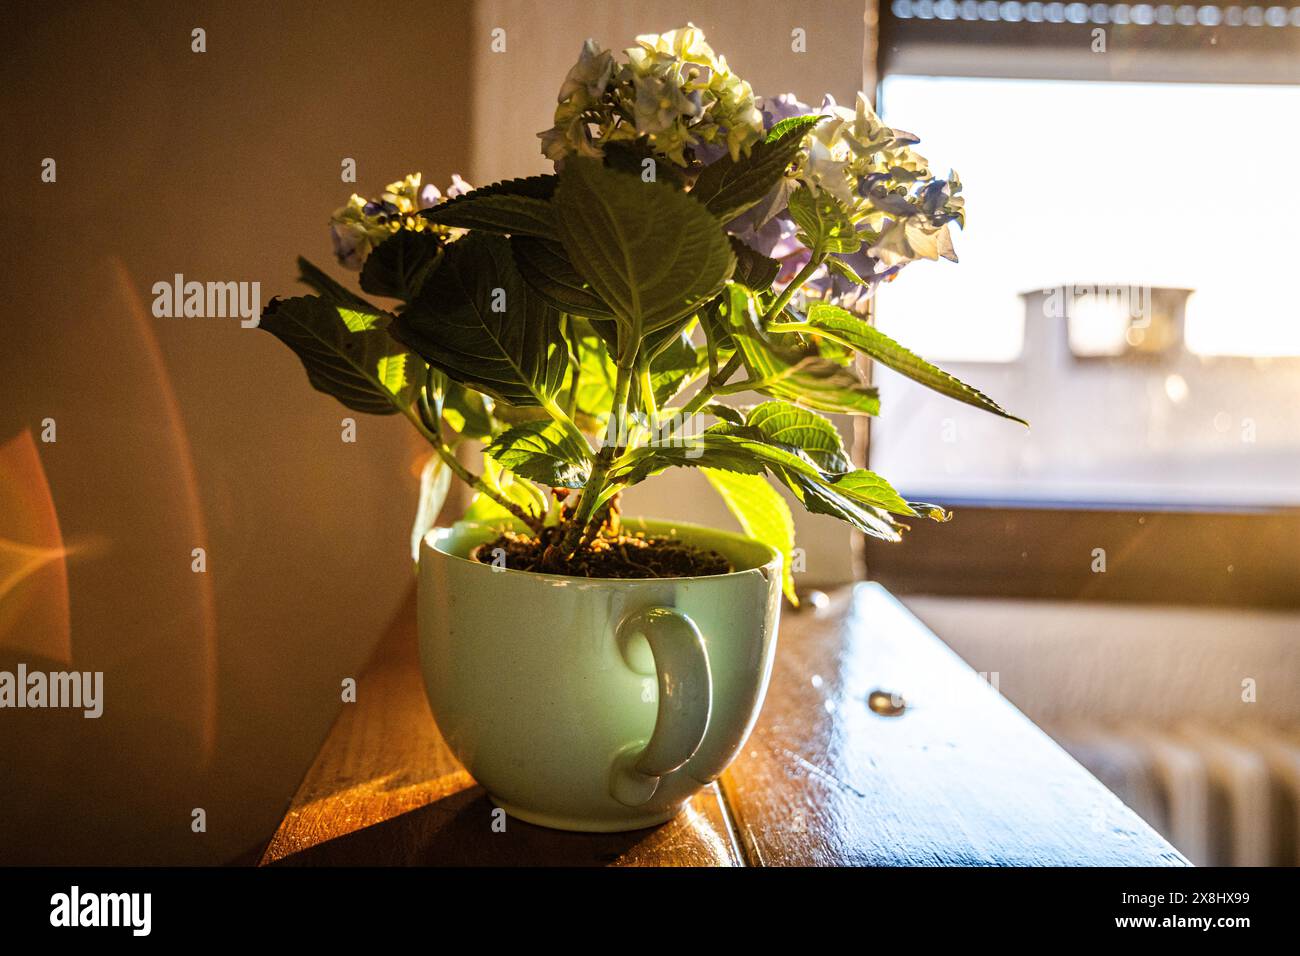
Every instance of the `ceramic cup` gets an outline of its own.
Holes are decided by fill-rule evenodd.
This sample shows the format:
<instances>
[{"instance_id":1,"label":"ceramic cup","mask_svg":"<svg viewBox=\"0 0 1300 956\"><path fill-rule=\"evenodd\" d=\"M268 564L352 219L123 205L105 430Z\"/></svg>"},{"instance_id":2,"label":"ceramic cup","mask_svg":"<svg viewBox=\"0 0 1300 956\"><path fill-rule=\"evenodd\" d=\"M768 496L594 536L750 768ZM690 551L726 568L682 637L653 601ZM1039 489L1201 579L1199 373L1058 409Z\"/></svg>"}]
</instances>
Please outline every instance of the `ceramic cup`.
<instances>
[{"instance_id":1,"label":"ceramic cup","mask_svg":"<svg viewBox=\"0 0 1300 956\"><path fill-rule=\"evenodd\" d=\"M419 636L422 670L433 715L448 746L499 807L520 820L567 830L616 832L655 825L670 819L693 793L720 775L744 743L756 720L765 694L774 655L781 596L780 554L743 536L690 525L625 519L627 529L667 534L726 555L736 570L725 575L639 580L579 578L502 569L468 559L471 548L496 538L496 528L468 523L432 530L422 542L419 572Z\"/></svg>"}]
</instances>

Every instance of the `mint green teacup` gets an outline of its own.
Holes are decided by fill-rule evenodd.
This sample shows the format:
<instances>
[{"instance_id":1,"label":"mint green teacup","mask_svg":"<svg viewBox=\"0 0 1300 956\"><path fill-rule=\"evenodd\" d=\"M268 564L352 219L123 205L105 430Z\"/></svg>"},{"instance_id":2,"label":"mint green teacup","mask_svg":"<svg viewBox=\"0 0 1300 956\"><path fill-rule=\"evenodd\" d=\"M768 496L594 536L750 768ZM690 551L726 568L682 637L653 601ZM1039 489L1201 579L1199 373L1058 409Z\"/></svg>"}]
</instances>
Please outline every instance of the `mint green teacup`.
<instances>
[{"instance_id":1,"label":"mint green teacup","mask_svg":"<svg viewBox=\"0 0 1300 956\"><path fill-rule=\"evenodd\" d=\"M744 536L679 523L627 520L629 529L666 533L725 554L737 570L718 576L639 580L587 579L500 569L468 559L470 549L497 536L495 527L468 523L431 530L422 543L419 576L419 634L422 668L432 712L450 749L499 806L520 820L568 830L619 831L656 825L670 819L694 792L721 774L748 737L761 707L772 665L780 606L780 555Z\"/></svg>"}]
</instances>

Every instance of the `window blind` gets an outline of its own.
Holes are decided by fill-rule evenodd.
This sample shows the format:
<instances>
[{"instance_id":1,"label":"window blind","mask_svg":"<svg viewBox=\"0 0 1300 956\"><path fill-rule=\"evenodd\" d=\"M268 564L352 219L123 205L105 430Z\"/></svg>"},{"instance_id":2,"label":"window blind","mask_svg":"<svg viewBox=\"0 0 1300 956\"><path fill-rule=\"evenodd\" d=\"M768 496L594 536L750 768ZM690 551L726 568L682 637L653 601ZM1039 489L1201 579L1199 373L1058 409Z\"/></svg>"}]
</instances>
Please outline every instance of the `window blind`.
<instances>
[{"instance_id":1,"label":"window blind","mask_svg":"<svg viewBox=\"0 0 1300 956\"><path fill-rule=\"evenodd\" d=\"M994 2L990 0L894 0L882 4L880 56L883 72L912 74L1234 83L1300 83L1300 4L1270 5L1050 3Z\"/></svg>"}]
</instances>

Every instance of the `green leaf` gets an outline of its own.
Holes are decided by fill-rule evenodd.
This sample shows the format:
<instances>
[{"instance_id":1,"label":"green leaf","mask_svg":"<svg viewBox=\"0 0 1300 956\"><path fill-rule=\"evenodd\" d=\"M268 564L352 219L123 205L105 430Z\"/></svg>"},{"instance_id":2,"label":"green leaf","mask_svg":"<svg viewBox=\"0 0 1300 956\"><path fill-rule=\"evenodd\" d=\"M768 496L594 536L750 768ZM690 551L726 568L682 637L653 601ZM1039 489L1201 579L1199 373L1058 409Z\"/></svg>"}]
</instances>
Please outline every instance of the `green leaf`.
<instances>
[{"instance_id":1,"label":"green leaf","mask_svg":"<svg viewBox=\"0 0 1300 956\"><path fill-rule=\"evenodd\" d=\"M299 272L298 280L316 291L319 295L333 303L361 311L379 312L378 308L343 286L305 258L300 256L297 261Z\"/></svg>"},{"instance_id":2,"label":"green leaf","mask_svg":"<svg viewBox=\"0 0 1300 956\"><path fill-rule=\"evenodd\" d=\"M883 508L862 503L830 486L807 475L794 472L782 472L780 477L795 494L809 512L828 515L847 522L858 530L873 537L892 542L901 540L901 525Z\"/></svg>"},{"instance_id":3,"label":"green leaf","mask_svg":"<svg viewBox=\"0 0 1300 956\"><path fill-rule=\"evenodd\" d=\"M704 167L690 193L722 222L729 222L761 201L782 178L798 154L805 136L824 117L818 116L793 117L774 128L764 141L755 145L748 154L733 160L727 155Z\"/></svg>"},{"instance_id":4,"label":"green leaf","mask_svg":"<svg viewBox=\"0 0 1300 956\"><path fill-rule=\"evenodd\" d=\"M367 257L361 273L360 283L363 290L371 294L396 298L408 301L416 296L427 277L437 266L441 256L442 242L435 232L403 230L394 234L384 241Z\"/></svg>"},{"instance_id":5,"label":"green leaf","mask_svg":"<svg viewBox=\"0 0 1300 956\"><path fill-rule=\"evenodd\" d=\"M669 343L655 356L650 365L650 376L656 407L661 410L692 381L708 368L707 357L703 350L696 348L692 343L690 333L684 329L675 333ZM630 400L632 407L640 407L644 404L640 397L640 384L638 378L633 378Z\"/></svg>"},{"instance_id":6,"label":"green leaf","mask_svg":"<svg viewBox=\"0 0 1300 956\"><path fill-rule=\"evenodd\" d=\"M865 533L891 540L898 540L900 526L889 513L915 517L921 515L942 521L949 517L943 509L928 505L913 505L902 498L883 477L864 469L851 469L838 435L828 422L821 426L808 414L784 415L777 402L753 408L743 424L737 424L735 411L723 409L724 420L696 435L676 434L630 452L617 460L609 475L616 481L632 484L671 466L714 468L745 475L769 474L788 486L809 511L831 515L848 522Z\"/></svg>"},{"instance_id":7,"label":"green leaf","mask_svg":"<svg viewBox=\"0 0 1300 956\"><path fill-rule=\"evenodd\" d=\"M454 381L511 405L547 405L562 386L567 368L567 354L561 338L558 313L530 292L517 271L506 238L472 232L446 247L441 266L426 280L420 294L392 324L393 335Z\"/></svg>"},{"instance_id":8,"label":"green leaf","mask_svg":"<svg viewBox=\"0 0 1300 956\"><path fill-rule=\"evenodd\" d=\"M710 414L723 421L738 425L746 425L746 417L740 410L718 403L711 402L701 408L702 412Z\"/></svg>"},{"instance_id":9,"label":"green leaf","mask_svg":"<svg viewBox=\"0 0 1300 956\"><path fill-rule=\"evenodd\" d=\"M729 312L727 306L731 298L732 288L740 284L732 282L728 285L719 296L705 306L699 314L706 341L712 343L717 351L720 365L736 351L736 344L732 335Z\"/></svg>"},{"instance_id":10,"label":"green leaf","mask_svg":"<svg viewBox=\"0 0 1300 956\"><path fill-rule=\"evenodd\" d=\"M824 336L814 336L809 339L815 347L817 354L841 366L847 367L855 365L857 352L837 341Z\"/></svg>"},{"instance_id":11,"label":"green leaf","mask_svg":"<svg viewBox=\"0 0 1300 956\"><path fill-rule=\"evenodd\" d=\"M783 470L788 470L820 480L825 476L810 456L794 446L784 446L773 441L759 429L749 426L735 426L728 422L722 422L708 428L699 438L704 440L707 447L728 447L738 453L747 454L752 460L777 473ZM687 447L691 446L691 439L685 439Z\"/></svg>"},{"instance_id":12,"label":"green leaf","mask_svg":"<svg viewBox=\"0 0 1300 956\"><path fill-rule=\"evenodd\" d=\"M438 208L465 203L492 195L506 195L521 196L548 201L553 195L559 178L553 174L542 174L532 176L502 180L476 188L459 196L446 199L433 208Z\"/></svg>"},{"instance_id":13,"label":"green leaf","mask_svg":"<svg viewBox=\"0 0 1300 956\"><path fill-rule=\"evenodd\" d=\"M259 327L273 334L297 353L314 388L338 399L343 405L357 412L382 415L408 409L425 378L425 364L391 337L388 330L394 317L372 307L364 311L332 303L315 295L287 299L275 298L265 307Z\"/></svg>"},{"instance_id":14,"label":"green leaf","mask_svg":"<svg viewBox=\"0 0 1300 956\"><path fill-rule=\"evenodd\" d=\"M827 117L823 114L805 114L786 118L775 124L764 139L770 143L784 138L793 131L801 131L805 134Z\"/></svg>"},{"instance_id":15,"label":"green leaf","mask_svg":"<svg viewBox=\"0 0 1300 956\"><path fill-rule=\"evenodd\" d=\"M942 506L934 504L922 502L909 501L908 504L916 513L937 522L944 523L952 519L952 513Z\"/></svg>"},{"instance_id":16,"label":"green leaf","mask_svg":"<svg viewBox=\"0 0 1300 956\"><path fill-rule=\"evenodd\" d=\"M452 473L440 455L433 453L422 468L417 509L411 532L411 544L413 559L418 563L420 555L420 546L426 534L435 526L437 517L445 502L450 488Z\"/></svg>"},{"instance_id":17,"label":"green leaf","mask_svg":"<svg viewBox=\"0 0 1300 956\"><path fill-rule=\"evenodd\" d=\"M625 455L610 473L621 474L624 465L634 474L644 477L647 468L657 471L669 466L715 467L747 474L758 474L768 471L785 482L804 500L803 486L810 483L821 494L845 499L860 507L875 508L907 516L917 516L917 512L880 475L860 469L838 474L822 470L809 454L798 448L775 443L759 429L748 425L738 426L723 422L709 428L699 435L679 436L642 447Z\"/></svg>"},{"instance_id":18,"label":"green leaf","mask_svg":"<svg viewBox=\"0 0 1300 956\"><path fill-rule=\"evenodd\" d=\"M910 379L953 399L1025 425L1026 421L1010 413L983 393L909 351L853 313L827 303L813 303L804 322L774 324L769 330L775 333L811 333L825 337L864 354Z\"/></svg>"},{"instance_id":19,"label":"green leaf","mask_svg":"<svg viewBox=\"0 0 1300 956\"><path fill-rule=\"evenodd\" d=\"M756 292L765 292L770 291L772 284L780 273L781 263L757 252L733 235L730 239L737 263L733 275L733 280Z\"/></svg>"},{"instance_id":20,"label":"green leaf","mask_svg":"<svg viewBox=\"0 0 1300 956\"><path fill-rule=\"evenodd\" d=\"M833 255L824 260L827 269L860 286L868 286L868 284L847 261Z\"/></svg>"},{"instance_id":21,"label":"green leaf","mask_svg":"<svg viewBox=\"0 0 1300 956\"><path fill-rule=\"evenodd\" d=\"M442 416L454 431L466 437L480 440L491 436L494 431L491 400L479 393L452 381L447 385L442 401Z\"/></svg>"},{"instance_id":22,"label":"green leaf","mask_svg":"<svg viewBox=\"0 0 1300 956\"><path fill-rule=\"evenodd\" d=\"M541 298L559 311L592 319L613 320L614 313L579 274L560 243L530 237L514 236L510 241L518 269L532 290Z\"/></svg>"},{"instance_id":23,"label":"green leaf","mask_svg":"<svg viewBox=\"0 0 1300 956\"><path fill-rule=\"evenodd\" d=\"M483 462L482 480L497 493L526 510L536 512L540 494L525 479L514 476L504 471L491 457L484 457ZM531 529L515 515L504 508L491 497L481 492L476 492L461 520L509 528L521 533L529 533Z\"/></svg>"},{"instance_id":24,"label":"green leaf","mask_svg":"<svg viewBox=\"0 0 1300 956\"><path fill-rule=\"evenodd\" d=\"M751 378L762 383L756 390L768 396L826 412L874 416L880 410L877 389L864 383L855 368L845 366L823 356L815 346L790 345L771 341L760 328L751 297L742 286L732 283L728 294L721 297L716 306L718 318L731 333Z\"/></svg>"},{"instance_id":25,"label":"green leaf","mask_svg":"<svg viewBox=\"0 0 1300 956\"><path fill-rule=\"evenodd\" d=\"M840 434L832 422L817 413L778 401L768 401L750 410L746 418L747 425L758 430L775 443L798 448L805 452L822 471L837 473L848 472L852 467Z\"/></svg>"},{"instance_id":26,"label":"green leaf","mask_svg":"<svg viewBox=\"0 0 1300 956\"><path fill-rule=\"evenodd\" d=\"M655 151L649 142L629 141L615 141L603 145L604 165L609 168L634 175L640 178L648 168L646 160L652 160L655 179L664 181L677 189L685 188L685 175L681 168L670 161L664 161Z\"/></svg>"},{"instance_id":27,"label":"green leaf","mask_svg":"<svg viewBox=\"0 0 1300 956\"><path fill-rule=\"evenodd\" d=\"M733 443L766 466L773 475L784 482L810 511L830 514L850 522L868 534L881 533L895 525L888 512L907 516L917 516L918 512L896 492L888 482L880 476L863 468L835 474L820 467L811 455L800 448L777 443L760 429L750 425L739 427L724 423L713 426L704 433L714 447L723 441ZM947 521L947 514L940 509L928 516Z\"/></svg>"},{"instance_id":28,"label":"green leaf","mask_svg":"<svg viewBox=\"0 0 1300 956\"><path fill-rule=\"evenodd\" d=\"M487 232L554 237L549 202L558 181L556 176L549 174L500 181L445 200L419 213L422 217L434 223L457 228L480 229Z\"/></svg>"},{"instance_id":29,"label":"green leaf","mask_svg":"<svg viewBox=\"0 0 1300 956\"><path fill-rule=\"evenodd\" d=\"M690 344L688 336L684 336L680 343L659 356L651 366L651 380L657 408L663 409L681 394L683 390L708 370L708 362L706 352Z\"/></svg>"},{"instance_id":30,"label":"green leaf","mask_svg":"<svg viewBox=\"0 0 1300 956\"><path fill-rule=\"evenodd\" d=\"M776 549L782 556L783 589L791 604L799 606L792 575L792 565L795 530L793 518L787 503L763 476L741 474L704 468L703 473L737 520L745 534Z\"/></svg>"},{"instance_id":31,"label":"green leaf","mask_svg":"<svg viewBox=\"0 0 1300 956\"><path fill-rule=\"evenodd\" d=\"M901 497L888 481L878 474L865 469L856 469L842 475L827 477L825 484L842 494L862 504L878 507L895 514L910 516L918 516L917 511ZM946 514L938 520L947 520Z\"/></svg>"},{"instance_id":32,"label":"green leaf","mask_svg":"<svg viewBox=\"0 0 1300 956\"><path fill-rule=\"evenodd\" d=\"M711 434L711 429L700 434L691 436L678 436L639 447L622 456L608 474L612 481L630 485L635 484L672 466L687 467L706 467L744 474L761 475L766 469L764 462L742 443L734 440L730 436Z\"/></svg>"},{"instance_id":33,"label":"green leaf","mask_svg":"<svg viewBox=\"0 0 1300 956\"><path fill-rule=\"evenodd\" d=\"M848 213L838 200L827 191L821 190L815 194L809 186L803 186L792 193L787 209L800 230L797 237L807 247L821 253L853 253L861 247L863 237L856 228Z\"/></svg>"},{"instance_id":34,"label":"green leaf","mask_svg":"<svg viewBox=\"0 0 1300 956\"><path fill-rule=\"evenodd\" d=\"M798 446L780 442L762 428L764 424L777 431L775 418L762 412L757 417L752 411L745 426L737 426L724 422L710 427L703 433L715 445L723 441L742 447L757 460L762 462L781 478L790 475L801 476L865 505L907 516L916 516L917 512L882 477L864 469L833 471L818 462L819 457L833 465L850 467L842 454L829 453L825 450L826 438L813 438L814 451L810 452ZM797 427L784 433L789 437L809 437L808 433Z\"/></svg>"},{"instance_id":35,"label":"green leaf","mask_svg":"<svg viewBox=\"0 0 1300 956\"><path fill-rule=\"evenodd\" d=\"M519 476L553 487L583 488L590 474L593 459L589 447L556 421L535 421L516 426L497 436L484 451L505 468Z\"/></svg>"},{"instance_id":36,"label":"green leaf","mask_svg":"<svg viewBox=\"0 0 1300 956\"><path fill-rule=\"evenodd\" d=\"M609 356L606 342L593 328L594 323L584 323L578 326L579 331L576 344L580 351L580 374L578 386L578 410L603 422L611 409L616 384L617 370Z\"/></svg>"},{"instance_id":37,"label":"green leaf","mask_svg":"<svg viewBox=\"0 0 1300 956\"><path fill-rule=\"evenodd\" d=\"M855 415L875 415L879 413L879 396L877 388L864 384L856 369L843 366L832 360L817 355L800 357L795 361L779 359L785 366L781 378L756 390L761 394L829 413ZM742 346L747 357L755 350Z\"/></svg>"},{"instance_id":38,"label":"green leaf","mask_svg":"<svg viewBox=\"0 0 1300 956\"><path fill-rule=\"evenodd\" d=\"M664 183L646 183L634 176L610 170L593 160L573 158L567 161L553 200L559 237L576 270L615 314L622 354L614 358L627 368L644 335L696 313L701 303L716 295L732 272L736 261L720 225L698 201Z\"/></svg>"},{"instance_id":39,"label":"green leaf","mask_svg":"<svg viewBox=\"0 0 1300 956\"><path fill-rule=\"evenodd\" d=\"M523 235L550 238L554 237L554 225L550 201L522 195L496 194L481 196L470 193L420 212L423 217L436 224L452 227L478 230L504 235Z\"/></svg>"},{"instance_id":40,"label":"green leaf","mask_svg":"<svg viewBox=\"0 0 1300 956\"><path fill-rule=\"evenodd\" d=\"M826 514L848 522L865 533L889 541L900 541L900 529L907 528L894 519L890 513L908 516L923 516L939 522L946 522L952 516L939 506L904 501L887 481L876 473L861 468L841 475L824 474L819 477L803 469L782 469L778 475L795 494L810 512Z\"/></svg>"}]
</instances>

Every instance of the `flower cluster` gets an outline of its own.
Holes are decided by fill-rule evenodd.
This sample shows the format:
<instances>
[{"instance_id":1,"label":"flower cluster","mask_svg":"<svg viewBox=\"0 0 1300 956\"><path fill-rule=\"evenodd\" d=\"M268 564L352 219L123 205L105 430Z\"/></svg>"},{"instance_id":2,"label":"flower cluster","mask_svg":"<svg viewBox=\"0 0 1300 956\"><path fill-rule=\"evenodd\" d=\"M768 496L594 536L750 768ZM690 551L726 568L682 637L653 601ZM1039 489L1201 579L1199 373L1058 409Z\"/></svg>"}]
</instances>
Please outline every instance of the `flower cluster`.
<instances>
[{"instance_id":1,"label":"flower cluster","mask_svg":"<svg viewBox=\"0 0 1300 956\"><path fill-rule=\"evenodd\" d=\"M787 118L816 112L825 117L813 130L791 171L759 205L729 225L731 231L757 251L783 263L778 283L788 283L809 260L812 253L796 239L797 228L786 209L791 193L799 187L832 195L862 236L860 251L834 255L849 269L840 271L824 267L802 288L803 296L829 299L847 308L865 311L871 293L879 283L892 278L906 263L919 259L956 258L947 224L954 221L964 226L964 201L958 176L935 177L925 158L910 148L919 140L913 135L884 125L860 92L854 110L837 105L829 95L815 112L788 93L764 102L763 114L766 129ZM864 285L847 277L856 274Z\"/></svg>"},{"instance_id":2,"label":"flower cluster","mask_svg":"<svg viewBox=\"0 0 1300 956\"><path fill-rule=\"evenodd\" d=\"M560 165L570 155L600 157L609 144L644 142L657 154L684 168L728 154L735 160L763 137L764 127L751 86L729 70L726 59L713 51L699 29L692 25L666 33L638 36L636 46L625 51L626 63L617 63L609 50L601 50L593 40L587 40L574 67L570 70L560 90L553 128L540 133L543 154Z\"/></svg>"},{"instance_id":3,"label":"flower cluster","mask_svg":"<svg viewBox=\"0 0 1300 956\"><path fill-rule=\"evenodd\" d=\"M827 96L816 110L789 94L761 100L710 46L698 27L688 26L665 33L639 36L622 61L589 38L560 88L553 128L539 134L544 154L560 167L567 156L602 157L616 145L646 150L681 167L688 183L704 167L725 157L737 162L779 122L797 116L820 115L793 164L762 201L726 225L726 230L761 254L781 262L777 286L789 284L809 262L814 252L803 245L788 206L797 190L831 197L863 241L857 252L833 252L830 259L800 285L798 301L817 297L863 313L877 284L893 278L904 265L918 259L956 259L948 224L964 225L964 201L957 175L935 176L925 158L914 150L916 136L884 125L861 93L850 110ZM330 220L336 256L347 267L359 270L374 247L399 229L432 230L451 236L454 231L433 224L417 213L442 201L444 195L417 173L389 185L377 201L354 195ZM446 196L455 197L471 188L455 175Z\"/></svg>"},{"instance_id":4,"label":"flower cluster","mask_svg":"<svg viewBox=\"0 0 1300 956\"><path fill-rule=\"evenodd\" d=\"M445 195L433 184L422 185L422 173L416 172L386 186L379 199L368 200L356 194L351 195L348 203L334 212L330 221L334 252L341 265L359 271L372 250L392 234L403 229L414 231L432 230L444 234L450 234L448 228L434 225L418 215L419 211L435 206L446 198L452 198L470 191L472 187L456 174L452 175L452 184Z\"/></svg>"}]
</instances>

